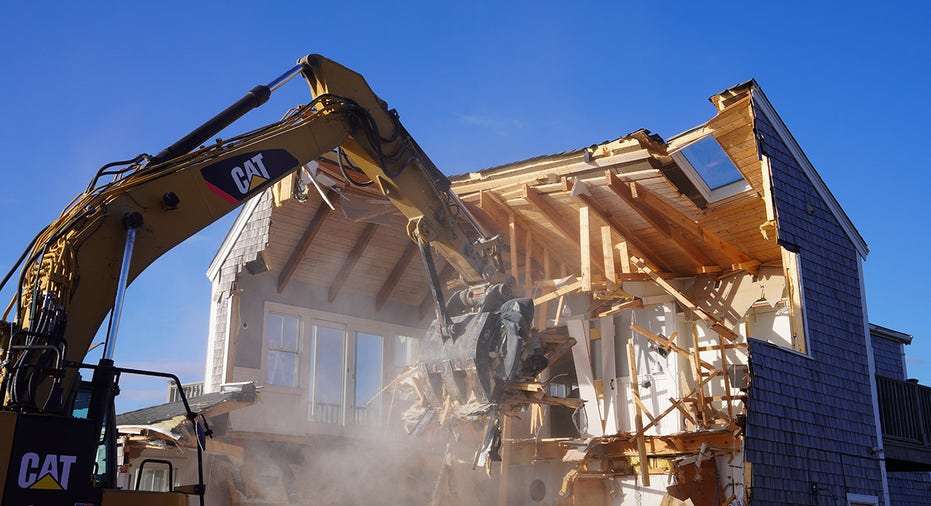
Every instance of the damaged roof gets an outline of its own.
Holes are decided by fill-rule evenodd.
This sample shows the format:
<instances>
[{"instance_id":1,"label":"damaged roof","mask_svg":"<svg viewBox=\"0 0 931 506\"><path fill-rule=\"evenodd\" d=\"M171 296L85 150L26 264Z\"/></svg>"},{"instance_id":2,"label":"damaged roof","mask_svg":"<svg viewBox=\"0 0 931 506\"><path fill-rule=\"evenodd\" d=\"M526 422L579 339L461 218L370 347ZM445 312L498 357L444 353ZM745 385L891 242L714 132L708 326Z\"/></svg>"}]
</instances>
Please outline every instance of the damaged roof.
<instances>
[{"instance_id":1,"label":"damaged roof","mask_svg":"<svg viewBox=\"0 0 931 506\"><path fill-rule=\"evenodd\" d=\"M128 412L116 416L116 424L120 433L149 435L159 439L167 438L177 442L193 444L193 436L188 423L184 404L180 401L175 401ZM219 392L209 393L187 399L191 411L208 419L251 405L256 401L256 387L254 383L242 383L238 384L224 385Z\"/></svg>"},{"instance_id":2,"label":"damaged roof","mask_svg":"<svg viewBox=\"0 0 931 506\"><path fill-rule=\"evenodd\" d=\"M485 227L520 245L537 271L547 270L545 255L566 267L567 273L579 273L585 268L571 248L560 247L568 240L580 247L586 239L592 269L604 275L605 255L620 257L619 245L654 270L668 276L690 276L740 270L755 272L759 266L780 261L776 212L768 201L771 181L760 155L753 118L762 111L773 124L781 125L787 145L794 146L793 152L862 256L869 251L861 238L753 80L711 97L719 112L708 122L666 140L643 129L613 140L571 151L531 159L452 177L453 189ZM721 171L724 162L732 165L732 174L724 174L724 183L736 183L728 193L715 192L699 164L704 163L712 178ZM706 152L692 161L688 149L711 139L710 147L726 154L715 159ZM534 271L534 279L557 277ZM582 235L581 222L587 222L589 229Z\"/></svg>"}]
</instances>

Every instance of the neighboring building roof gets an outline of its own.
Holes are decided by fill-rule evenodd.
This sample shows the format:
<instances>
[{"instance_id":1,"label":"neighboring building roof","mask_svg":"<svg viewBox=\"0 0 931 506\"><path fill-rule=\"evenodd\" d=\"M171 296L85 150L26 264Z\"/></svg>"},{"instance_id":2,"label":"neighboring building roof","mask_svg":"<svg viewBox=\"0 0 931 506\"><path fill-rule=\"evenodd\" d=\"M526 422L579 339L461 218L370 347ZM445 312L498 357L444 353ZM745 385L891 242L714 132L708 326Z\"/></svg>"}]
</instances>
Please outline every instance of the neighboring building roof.
<instances>
[{"instance_id":1,"label":"neighboring building roof","mask_svg":"<svg viewBox=\"0 0 931 506\"><path fill-rule=\"evenodd\" d=\"M181 400L128 412L117 415L116 424L121 434L140 435L145 438L166 439L184 445L193 446L194 436L187 421L186 411ZM187 400L192 411L209 419L252 404L256 401L256 387L253 382L222 385L220 391L197 396Z\"/></svg>"},{"instance_id":2,"label":"neighboring building roof","mask_svg":"<svg viewBox=\"0 0 931 506\"><path fill-rule=\"evenodd\" d=\"M911 344L913 337L912 335L904 333L871 323L870 326L870 333L874 336L883 338L904 344Z\"/></svg>"}]
</instances>

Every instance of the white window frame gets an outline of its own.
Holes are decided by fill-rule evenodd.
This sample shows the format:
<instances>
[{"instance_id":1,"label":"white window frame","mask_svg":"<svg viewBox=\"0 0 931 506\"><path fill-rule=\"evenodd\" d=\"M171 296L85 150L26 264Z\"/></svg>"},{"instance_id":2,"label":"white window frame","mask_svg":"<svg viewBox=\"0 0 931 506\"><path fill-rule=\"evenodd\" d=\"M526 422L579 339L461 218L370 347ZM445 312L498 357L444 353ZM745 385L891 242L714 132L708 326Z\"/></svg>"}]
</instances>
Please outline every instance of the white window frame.
<instances>
[{"instance_id":1,"label":"white window frame","mask_svg":"<svg viewBox=\"0 0 931 506\"><path fill-rule=\"evenodd\" d=\"M690 131L670 141L668 149L671 156L700 192L707 202L712 203L740 194L753 188L736 166L732 159L731 162L741 175L741 179L716 189L711 189L704 179L682 152L686 148L708 137L713 137L713 129L707 126L703 126ZM722 147L722 152L729 157Z\"/></svg>"},{"instance_id":2,"label":"white window frame","mask_svg":"<svg viewBox=\"0 0 931 506\"><path fill-rule=\"evenodd\" d=\"M350 409L354 409L356 388L355 379L357 332L382 336L382 360L381 375L382 385L395 378L394 350L396 335L415 337L425 335L426 329L404 326L300 307L269 301L264 303L263 328L263 353L261 374L263 379L267 376L267 316L272 313L297 317L300 321L299 334L300 360L299 387L294 388L274 385L267 386L271 390L292 392L300 391L305 403L305 418L307 422L319 427L358 427L363 428L371 426L353 424ZM344 332L342 351L342 362L343 372L342 379L341 410L338 424L311 422L311 409L313 398L314 378L311 374L312 369L316 374L316 367L311 369L311 354L316 361L316 353L310 347L312 343L311 336L315 325L320 325L343 328Z\"/></svg>"},{"instance_id":3,"label":"white window frame","mask_svg":"<svg viewBox=\"0 0 931 506\"><path fill-rule=\"evenodd\" d=\"M263 385L274 389L295 390L302 388L303 382L302 380L304 371L303 362L304 351L303 340L305 322L304 318L300 315L292 311L287 310L269 309L267 306L263 317L262 338L263 353L262 360L262 371L261 376ZM268 318L270 314L275 314L282 317L294 318L298 320L297 339L297 345L296 350L290 350L270 347L268 341ZM291 385L285 385L268 382L269 352L271 351L293 353L297 355L297 369L295 372L295 384Z\"/></svg>"},{"instance_id":4,"label":"white window frame","mask_svg":"<svg viewBox=\"0 0 931 506\"><path fill-rule=\"evenodd\" d=\"M325 425L345 426L347 418L347 408L350 398L348 391L354 384L349 377L349 371L353 370L351 364L351 353L349 343L349 328L347 324L323 318L310 318L307 327L312 334L318 326L342 330L342 340L340 348L340 358L341 372L339 412L336 423L326 422L314 422L313 417L313 408L316 402L318 363L319 356L318 349L319 344L315 335L308 336L308 360L312 358L314 362L311 367L308 367L307 396L308 407L307 414L308 421Z\"/></svg>"}]
</instances>

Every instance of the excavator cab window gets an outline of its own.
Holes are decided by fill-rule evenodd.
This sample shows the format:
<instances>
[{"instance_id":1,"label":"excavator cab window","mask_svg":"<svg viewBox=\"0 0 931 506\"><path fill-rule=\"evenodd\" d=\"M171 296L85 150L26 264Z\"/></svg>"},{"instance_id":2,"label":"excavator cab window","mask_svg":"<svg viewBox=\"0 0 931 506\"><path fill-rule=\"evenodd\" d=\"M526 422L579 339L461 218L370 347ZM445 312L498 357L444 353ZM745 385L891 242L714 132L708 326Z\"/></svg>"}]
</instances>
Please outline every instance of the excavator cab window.
<instances>
[{"instance_id":1,"label":"excavator cab window","mask_svg":"<svg viewBox=\"0 0 931 506\"><path fill-rule=\"evenodd\" d=\"M108 460L115 457L115 452L110 450L116 446L116 426L110 422L114 419L115 408L111 399L110 404L97 445L94 476L96 481L104 486L112 486L111 483L115 483L115 476L110 471L110 466ZM81 381L79 389L75 398L72 414L75 418L87 418L92 392L92 383L88 381Z\"/></svg>"}]
</instances>

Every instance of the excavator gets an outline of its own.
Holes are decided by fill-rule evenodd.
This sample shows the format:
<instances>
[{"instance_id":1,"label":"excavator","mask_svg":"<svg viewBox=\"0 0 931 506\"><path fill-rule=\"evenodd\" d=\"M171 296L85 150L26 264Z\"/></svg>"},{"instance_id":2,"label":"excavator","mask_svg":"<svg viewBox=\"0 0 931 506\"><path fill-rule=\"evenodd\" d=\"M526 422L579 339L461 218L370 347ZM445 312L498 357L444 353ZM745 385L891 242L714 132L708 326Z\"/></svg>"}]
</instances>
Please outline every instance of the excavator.
<instances>
[{"instance_id":1,"label":"excavator","mask_svg":"<svg viewBox=\"0 0 931 506\"><path fill-rule=\"evenodd\" d=\"M0 324L0 505L182 505L195 495L203 506L205 494L202 451L210 431L205 418L192 411L179 388L188 417L198 438L198 482L161 493L119 489L118 484L114 399L121 375L140 374L180 381L172 374L119 367L113 362L127 286L161 255L286 176L336 151L344 177L354 184L375 185L407 219L406 233L419 247L435 301L436 319L422 340L420 362L429 399L455 399L490 417L483 459L494 453L499 405L509 385L533 377L546 366L546 359L528 336L533 310L532 300L514 296L514 280L501 272L501 240L486 233L450 188L450 183L403 128L396 113L372 91L362 76L320 55L309 55L267 85L256 86L230 106L159 153L105 164L59 217L37 234L0 283L0 290L15 277L16 290ZM280 121L227 139L214 137L247 113L265 103L276 89L300 75L310 86L312 101L289 110ZM444 257L460 275L462 289L445 299L433 261L434 251ZM107 323L102 355L97 363L84 363L95 335Z\"/></svg>"}]
</instances>

